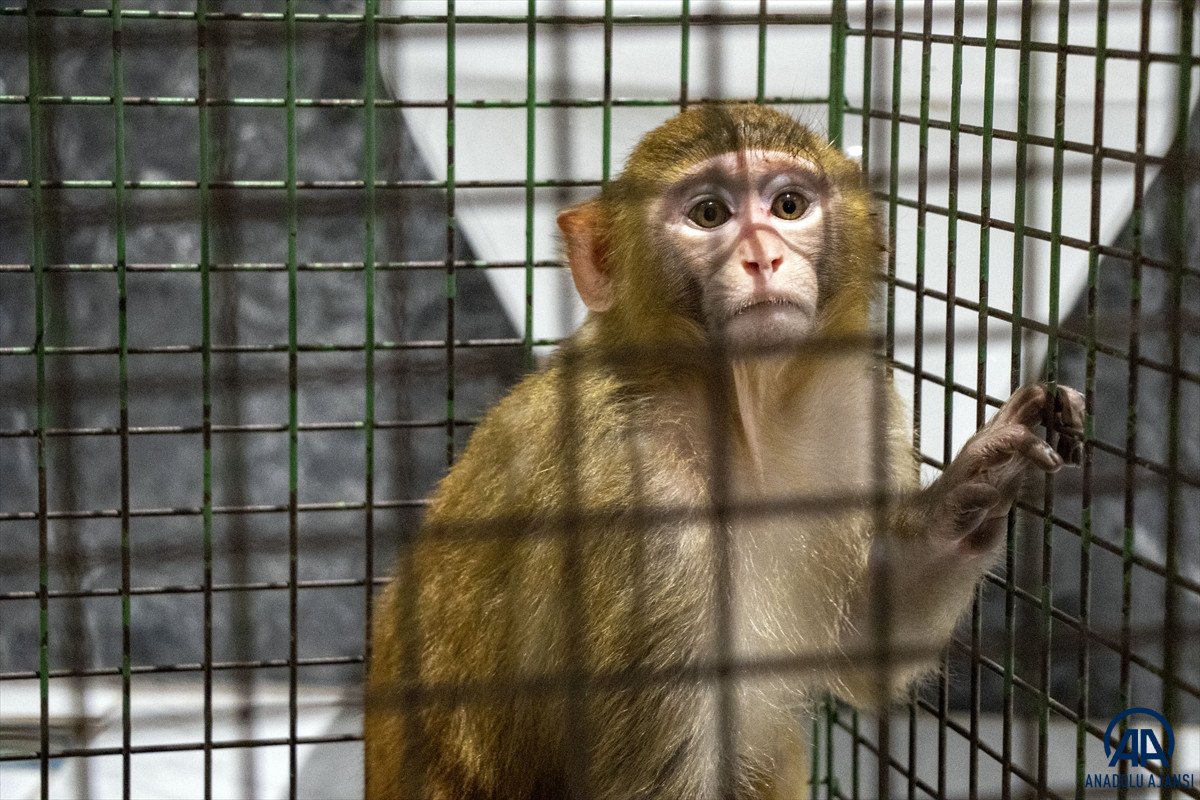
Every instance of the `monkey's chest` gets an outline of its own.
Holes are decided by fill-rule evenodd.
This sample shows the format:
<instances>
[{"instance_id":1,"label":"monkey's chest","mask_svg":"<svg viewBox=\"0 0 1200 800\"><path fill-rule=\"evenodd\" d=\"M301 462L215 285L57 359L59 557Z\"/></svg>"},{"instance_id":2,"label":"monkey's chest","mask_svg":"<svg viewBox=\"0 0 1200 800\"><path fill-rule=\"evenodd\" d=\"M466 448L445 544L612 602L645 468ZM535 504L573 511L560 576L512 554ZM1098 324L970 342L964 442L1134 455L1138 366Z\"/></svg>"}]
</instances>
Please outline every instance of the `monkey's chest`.
<instances>
[{"instance_id":1,"label":"monkey's chest","mask_svg":"<svg viewBox=\"0 0 1200 800\"><path fill-rule=\"evenodd\" d=\"M737 469L735 487L737 506L755 511L738 516L731 528L731 552L734 641L738 657L751 660L810 662L835 653L845 605L865 575L869 546L869 449L855 445L853 431L836 437L802 427L777 434L758 454L758 471ZM783 684L804 684L806 671L798 669L780 679Z\"/></svg>"},{"instance_id":2,"label":"monkey's chest","mask_svg":"<svg viewBox=\"0 0 1200 800\"><path fill-rule=\"evenodd\" d=\"M748 753L773 753L781 737L797 724L795 714L817 694L838 662L839 633L848 594L857 583L861 548L854 542L864 534L854 523L836 516L789 513L732 527L731 592L732 658L744 677L736 682L734 713L739 744Z\"/></svg>"}]
</instances>

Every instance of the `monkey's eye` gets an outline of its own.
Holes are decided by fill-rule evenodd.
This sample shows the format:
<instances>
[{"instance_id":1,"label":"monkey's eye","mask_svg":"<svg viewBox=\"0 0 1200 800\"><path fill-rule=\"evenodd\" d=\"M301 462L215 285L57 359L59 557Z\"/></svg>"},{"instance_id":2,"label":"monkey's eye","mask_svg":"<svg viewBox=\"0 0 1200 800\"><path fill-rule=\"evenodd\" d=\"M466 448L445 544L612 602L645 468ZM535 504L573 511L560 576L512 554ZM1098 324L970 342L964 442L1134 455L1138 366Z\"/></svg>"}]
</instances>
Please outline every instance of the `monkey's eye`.
<instances>
[{"instance_id":1,"label":"monkey's eye","mask_svg":"<svg viewBox=\"0 0 1200 800\"><path fill-rule=\"evenodd\" d=\"M724 204L713 198L707 198L699 202L688 211L688 218L702 228L714 228L720 226L730 218L731 214Z\"/></svg>"},{"instance_id":2,"label":"monkey's eye","mask_svg":"<svg viewBox=\"0 0 1200 800\"><path fill-rule=\"evenodd\" d=\"M771 210L774 215L785 220L795 220L804 215L810 205L808 200L803 195L793 191L785 191L777 196L773 201Z\"/></svg>"}]
</instances>

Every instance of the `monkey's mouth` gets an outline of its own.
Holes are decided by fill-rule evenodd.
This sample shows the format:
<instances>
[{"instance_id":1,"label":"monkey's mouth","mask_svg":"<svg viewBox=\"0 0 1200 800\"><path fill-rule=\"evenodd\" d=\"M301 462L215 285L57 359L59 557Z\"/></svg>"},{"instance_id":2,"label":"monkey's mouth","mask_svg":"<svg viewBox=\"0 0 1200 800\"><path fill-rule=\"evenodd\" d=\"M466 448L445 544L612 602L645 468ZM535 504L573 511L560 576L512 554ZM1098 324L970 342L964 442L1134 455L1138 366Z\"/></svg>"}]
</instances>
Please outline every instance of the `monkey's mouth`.
<instances>
[{"instance_id":1,"label":"monkey's mouth","mask_svg":"<svg viewBox=\"0 0 1200 800\"><path fill-rule=\"evenodd\" d=\"M777 311L795 311L805 314L810 314L811 310L808 305L785 297L772 296L764 298L756 298L742 303L729 314L728 318L733 319L740 316L762 312Z\"/></svg>"},{"instance_id":2,"label":"monkey's mouth","mask_svg":"<svg viewBox=\"0 0 1200 800\"><path fill-rule=\"evenodd\" d=\"M790 346L804 339L812 332L815 322L815 310L812 304L803 298L795 298L784 295L758 296L738 305L725 318L722 334L727 341L752 347Z\"/></svg>"}]
</instances>

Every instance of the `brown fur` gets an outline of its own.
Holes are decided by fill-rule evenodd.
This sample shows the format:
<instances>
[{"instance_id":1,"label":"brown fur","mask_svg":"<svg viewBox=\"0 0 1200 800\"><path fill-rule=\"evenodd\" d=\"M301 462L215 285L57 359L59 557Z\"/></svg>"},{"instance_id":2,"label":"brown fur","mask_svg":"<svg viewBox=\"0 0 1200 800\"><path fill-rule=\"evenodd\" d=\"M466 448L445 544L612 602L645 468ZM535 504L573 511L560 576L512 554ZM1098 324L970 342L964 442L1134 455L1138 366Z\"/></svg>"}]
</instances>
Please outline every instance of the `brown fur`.
<instances>
[{"instance_id":1,"label":"brown fur","mask_svg":"<svg viewBox=\"0 0 1200 800\"><path fill-rule=\"evenodd\" d=\"M579 287L599 308L545 369L528 377L489 413L434 496L421 532L402 548L395 579L378 599L367 695L365 740L368 799L525 800L544 798L794 798L806 793L806 749L795 714L811 693L831 689L862 705L881 701L874 670L838 655L865 630L871 598L867 580L873 528L870 506L842 507L831 501L869 488L875 459L871 436L884 430L888 487L915 490L916 468L901 408L888 388L875 404L878 374L861 350L724 359L715 356L688 292L645 216L649 202L688 167L712 155L745 149L789 152L818 165L832 190L818 327L824 335L864 334L882 238L857 166L790 118L761 106L686 111L642 139L620 177L564 224L574 246L598 263L598 281ZM952 564L945 597L896 618L922 633L897 642L942 644L988 559ZM798 657L795 669L718 680L724 630L737 666ZM797 495L832 502L772 516L738 516L740 506ZM928 660L896 670L884 693L889 697L927 668ZM896 535L923 542L933 525L914 512ZM721 729L737 735L726 774L719 763ZM714 524L717 500L734 509L720 530ZM727 567L733 583L722 595L718 576ZM731 609L732 630L721 623L720 609Z\"/></svg>"}]
</instances>

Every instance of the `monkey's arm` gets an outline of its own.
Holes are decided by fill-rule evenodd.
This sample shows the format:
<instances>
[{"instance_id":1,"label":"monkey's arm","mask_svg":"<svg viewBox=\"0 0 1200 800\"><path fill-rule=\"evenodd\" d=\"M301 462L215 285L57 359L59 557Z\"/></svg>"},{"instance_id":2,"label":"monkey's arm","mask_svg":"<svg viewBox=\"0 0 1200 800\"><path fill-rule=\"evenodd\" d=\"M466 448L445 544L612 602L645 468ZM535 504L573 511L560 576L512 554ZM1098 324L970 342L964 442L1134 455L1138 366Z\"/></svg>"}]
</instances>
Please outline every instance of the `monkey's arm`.
<instances>
[{"instance_id":1,"label":"monkey's arm","mask_svg":"<svg viewBox=\"0 0 1200 800\"><path fill-rule=\"evenodd\" d=\"M976 584L993 563L1004 539L1007 518L1029 464L1049 473L1081 461L1084 407L1082 394L1061 385L1053 395L1044 385L1026 385L1013 394L992 420L972 436L937 480L911 497L902 499L889 513L887 530L873 539L869 577L851 606L843 646L853 665L834 688L855 705L867 706L896 697L934 665L936 654L948 643L956 623L969 607ZM1033 428L1039 424L1046 426L1044 437Z\"/></svg>"}]
</instances>

